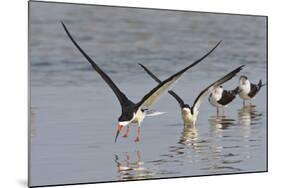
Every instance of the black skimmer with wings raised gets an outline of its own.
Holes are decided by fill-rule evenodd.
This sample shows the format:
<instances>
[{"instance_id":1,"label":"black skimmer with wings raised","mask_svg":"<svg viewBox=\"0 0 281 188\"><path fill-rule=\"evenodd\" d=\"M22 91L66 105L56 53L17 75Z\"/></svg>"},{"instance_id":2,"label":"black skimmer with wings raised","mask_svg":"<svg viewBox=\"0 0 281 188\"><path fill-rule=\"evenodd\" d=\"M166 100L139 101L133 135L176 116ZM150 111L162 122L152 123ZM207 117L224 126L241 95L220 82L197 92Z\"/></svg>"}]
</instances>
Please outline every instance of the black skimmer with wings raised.
<instances>
[{"instance_id":1,"label":"black skimmer with wings raised","mask_svg":"<svg viewBox=\"0 0 281 188\"><path fill-rule=\"evenodd\" d=\"M217 117L219 114L219 108L222 108L222 110L230 103L235 99L237 94L238 94L239 90L238 86L236 89L232 90L224 90L222 85L213 90L209 96L209 98L208 99L211 105L217 108Z\"/></svg>"},{"instance_id":2,"label":"black skimmer with wings raised","mask_svg":"<svg viewBox=\"0 0 281 188\"><path fill-rule=\"evenodd\" d=\"M190 65L186 67L169 77L155 87L142 98L139 102L135 103L128 99L128 97L122 92L105 72L94 62L78 44L71 35L64 23L62 21L62 25L68 36L73 43L76 47L88 61L90 63L94 70L96 70L103 79L113 91L118 99L121 106L122 113L118 120L118 124L115 139L115 143L122 128L129 125L131 123L136 123L138 126L137 132L137 136L135 140L137 143L140 139L140 125L146 115L146 111L156 102L159 97L169 89L171 85L177 81L183 74L186 71L197 64L213 52L218 45L219 45L221 41L216 44L209 52L199 59ZM128 135L129 128L128 127L125 135Z\"/></svg>"},{"instance_id":3,"label":"black skimmer with wings raised","mask_svg":"<svg viewBox=\"0 0 281 188\"><path fill-rule=\"evenodd\" d=\"M247 76L243 75L242 75L239 80L239 95L242 100L243 98L243 105L245 105L245 100L249 100L251 101L257 94L260 90L265 84L262 83L262 80L260 80L258 84L254 84L250 82Z\"/></svg>"},{"instance_id":4,"label":"black skimmer with wings raised","mask_svg":"<svg viewBox=\"0 0 281 188\"><path fill-rule=\"evenodd\" d=\"M181 108L182 113L182 117L185 125L195 125L199 113L199 109L201 104L206 96L210 94L215 88L221 85L232 78L239 72L241 71L244 66L243 64L242 66L238 67L212 84L202 91L195 100L192 107L191 107L183 101L179 95L174 92L175 91L170 90L167 92L171 95L176 99L179 104ZM153 79L159 83L161 83L161 79L160 81L148 68L141 64L140 65Z\"/></svg>"}]
</instances>

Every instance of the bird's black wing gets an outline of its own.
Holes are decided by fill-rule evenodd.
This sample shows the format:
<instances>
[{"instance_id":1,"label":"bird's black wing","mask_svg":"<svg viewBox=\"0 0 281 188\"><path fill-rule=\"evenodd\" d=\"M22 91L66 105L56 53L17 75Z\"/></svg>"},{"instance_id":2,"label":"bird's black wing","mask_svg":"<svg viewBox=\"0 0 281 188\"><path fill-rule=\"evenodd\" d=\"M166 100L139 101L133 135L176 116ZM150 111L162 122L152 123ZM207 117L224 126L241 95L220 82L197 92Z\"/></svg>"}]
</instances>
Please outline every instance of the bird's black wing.
<instances>
[{"instance_id":1,"label":"bird's black wing","mask_svg":"<svg viewBox=\"0 0 281 188\"><path fill-rule=\"evenodd\" d=\"M255 95L259 92L260 88L258 84L252 84L251 82L251 89L248 95L248 96L252 98L256 96Z\"/></svg>"},{"instance_id":2,"label":"bird's black wing","mask_svg":"<svg viewBox=\"0 0 281 188\"><path fill-rule=\"evenodd\" d=\"M88 61L92 66L99 74L103 79L109 86L113 91L117 97L122 107L127 104L130 103L132 103L126 96L115 84L107 74L91 59L78 44L71 35L67 28L63 22L61 22L64 29L68 36L71 40L73 43L77 48L83 55Z\"/></svg>"},{"instance_id":3,"label":"bird's black wing","mask_svg":"<svg viewBox=\"0 0 281 188\"><path fill-rule=\"evenodd\" d=\"M232 91L230 91L224 90L222 94L222 96L220 100L218 101L217 102L222 105L226 105L230 103L232 101L233 101L236 96L236 94Z\"/></svg>"},{"instance_id":4,"label":"bird's black wing","mask_svg":"<svg viewBox=\"0 0 281 188\"><path fill-rule=\"evenodd\" d=\"M158 79L155 74L154 74L146 67L142 64L139 64L148 74L149 75L157 82L160 84L161 82L162 81ZM184 102L179 96L179 95L174 92L175 91L169 90L168 93L174 97L182 108L183 104L184 106Z\"/></svg>"},{"instance_id":5,"label":"bird's black wing","mask_svg":"<svg viewBox=\"0 0 281 188\"><path fill-rule=\"evenodd\" d=\"M195 62L181 70L163 81L163 82L160 83L147 94L145 95L137 105L138 108L142 106L146 107L147 108L154 104L157 100L164 92L168 90L171 85L181 77L183 73L200 62L201 61L214 51L217 46L222 42L220 41L206 54L204 56L197 60Z\"/></svg>"},{"instance_id":6,"label":"bird's black wing","mask_svg":"<svg viewBox=\"0 0 281 188\"><path fill-rule=\"evenodd\" d=\"M192 105L192 110L193 112L198 111L200 106L203 101L203 99L217 87L221 85L232 78L239 72L241 71L244 66L245 65L242 65L229 73L212 84L210 85L200 93L194 102L193 107Z\"/></svg>"}]
</instances>

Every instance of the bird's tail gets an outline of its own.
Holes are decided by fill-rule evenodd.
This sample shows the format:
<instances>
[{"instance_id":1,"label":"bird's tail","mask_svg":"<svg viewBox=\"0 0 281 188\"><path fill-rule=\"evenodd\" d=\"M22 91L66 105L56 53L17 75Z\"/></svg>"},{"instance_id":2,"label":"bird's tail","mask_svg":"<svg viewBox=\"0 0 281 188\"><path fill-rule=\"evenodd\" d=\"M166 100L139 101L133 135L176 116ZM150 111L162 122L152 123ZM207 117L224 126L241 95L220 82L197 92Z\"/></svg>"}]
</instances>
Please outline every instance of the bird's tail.
<instances>
[{"instance_id":1,"label":"bird's tail","mask_svg":"<svg viewBox=\"0 0 281 188\"><path fill-rule=\"evenodd\" d=\"M258 84L259 88L260 88L266 85L264 82L263 84L261 79Z\"/></svg>"},{"instance_id":2,"label":"bird's tail","mask_svg":"<svg viewBox=\"0 0 281 188\"><path fill-rule=\"evenodd\" d=\"M158 112L154 110L150 110L146 111L146 116L150 117L155 116L161 115L167 113L165 112Z\"/></svg>"}]
</instances>

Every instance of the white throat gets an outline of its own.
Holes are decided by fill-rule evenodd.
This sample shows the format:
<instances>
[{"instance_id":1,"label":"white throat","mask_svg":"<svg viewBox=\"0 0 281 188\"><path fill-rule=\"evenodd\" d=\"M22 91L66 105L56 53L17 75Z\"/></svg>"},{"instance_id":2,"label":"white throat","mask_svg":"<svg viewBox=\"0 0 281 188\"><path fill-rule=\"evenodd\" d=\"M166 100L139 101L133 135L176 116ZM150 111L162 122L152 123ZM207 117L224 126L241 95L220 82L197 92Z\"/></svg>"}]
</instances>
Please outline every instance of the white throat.
<instances>
[{"instance_id":1,"label":"white throat","mask_svg":"<svg viewBox=\"0 0 281 188\"><path fill-rule=\"evenodd\" d=\"M243 80L245 81L240 80L239 87L240 90L242 94L248 94L250 92L251 86L250 81L248 80Z\"/></svg>"},{"instance_id":2,"label":"white throat","mask_svg":"<svg viewBox=\"0 0 281 188\"><path fill-rule=\"evenodd\" d=\"M212 92L212 97L215 101L219 101L221 99L223 91L223 89L224 88L219 87L215 88Z\"/></svg>"}]
</instances>

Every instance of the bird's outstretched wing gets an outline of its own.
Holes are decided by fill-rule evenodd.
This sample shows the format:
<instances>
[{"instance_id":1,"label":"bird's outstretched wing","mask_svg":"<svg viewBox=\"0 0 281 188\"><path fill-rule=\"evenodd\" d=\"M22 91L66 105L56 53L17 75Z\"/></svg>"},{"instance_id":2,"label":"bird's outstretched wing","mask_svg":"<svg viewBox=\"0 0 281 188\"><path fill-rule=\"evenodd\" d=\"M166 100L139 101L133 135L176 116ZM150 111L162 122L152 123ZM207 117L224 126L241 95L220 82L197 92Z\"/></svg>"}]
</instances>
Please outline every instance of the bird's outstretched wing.
<instances>
[{"instance_id":1,"label":"bird's outstretched wing","mask_svg":"<svg viewBox=\"0 0 281 188\"><path fill-rule=\"evenodd\" d=\"M91 59L86 53L78 44L74 39L63 22L61 22L62 25L65 31L70 39L76 47L88 61L92 66L99 74L108 85L113 91L118 99L121 105L121 106L125 105L129 103L132 103L126 96L115 84L107 74Z\"/></svg>"},{"instance_id":2,"label":"bird's outstretched wing","mask_svg":"<svg viewBox=\"0 0 281 188\"><path fill-rule=\"evenodd\" d=\"M174 92L175 91L169 90L168 93L174 97L182 108L183 104L184 106L184 102L179 95ZM154 80L160 84L161 82L162 81L158 79L155 74L154 74L146 67L142 64L138 64L154 79Z\"/></svg>"},{"instance_id":3,"label":"bird's outstretched wing","mask_svg":"<svg viewBox=\"0 0 281 188\"><path fill-rule=\"evenodd\" d=\"M166 79L162 82L160 83L147 94L145 95L137 105L139 109L139 107L143 107L147 108L153 105L161 95L169 89L171 85L179 79L183 74L186 71L197 64L213 52L216 48L221 42L222 41L220 41L206 54L202 57L183 69Z\"/></svg>"},{"instance_id":4,"label":"bird's outstretched wing","mask_svg":"<svg viewBox=\"0 0 281 188\"><path fill-rule=\"evenodd\" d=\"M194 102L193 106L192 107L192 111L194 112L198 111L201 104L206 96L210 94L215 88L221 85L232 78L239 72L241 71L244 66L244 65L241 66L235 69L229 73L212 84L210 85L200 93Z\"/></svg>"}]
</instances>

